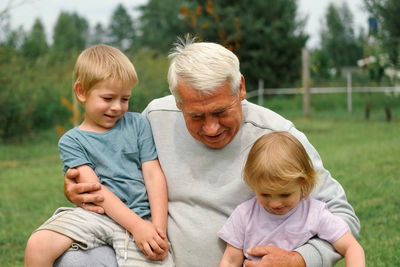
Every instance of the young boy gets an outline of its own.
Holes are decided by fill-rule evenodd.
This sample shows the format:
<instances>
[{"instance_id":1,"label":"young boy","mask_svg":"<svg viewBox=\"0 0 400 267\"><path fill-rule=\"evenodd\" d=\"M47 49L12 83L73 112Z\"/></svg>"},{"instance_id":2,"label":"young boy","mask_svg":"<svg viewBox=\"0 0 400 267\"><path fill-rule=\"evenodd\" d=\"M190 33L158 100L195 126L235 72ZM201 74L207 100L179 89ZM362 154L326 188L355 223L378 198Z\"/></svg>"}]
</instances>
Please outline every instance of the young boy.
<instances>
[{"instance_id":1,"label":"young boy","mask_svg":"<svg viewBox=\"0 0 400 267\"><path fill-rule=\"evenodd\" d=\"M330 213L324 203L308 197L316 183L316 174L307 153L302 145L297 139L287 132L272 132L261 137L256 141L250 151L244 169L244 180L255 193L255 197L239 205L234 211L218 234L220 238L227 242L227 246L219 266L242 266L245 257L256 261L261 259L247 256L246 250L257 245L270 245L291 251L301 246L314 236L318 235L322 239L329 241L339 253L345 257L346 266L351 267L358 266L365 267L365 259L363 250L351 233L346 223L340 218Z\"/></svg>"},{"instance_id":2,"label":"young boy","mask_svg":"<svg viewBox=\"0 0 400 267\"><path fill-rule=\"evenodd\" d=\"M101 215L78 208L59 208L54 215L32 234L27 243L25 258L25 266L52 266L54 261L67 249L88 249L106 244L112 245L116 253L119 266L173 266L172 258L169 254L169 243L166 236L167 212L167 191L165 178L158 161L150 125L142 114L127 112L132 87L137 84L137 76L133 65L123 53L115 48L100 44L89 48L81 53L77 60L74 71L74 91L77 98L85 107L85 118L79 126L67 132L59 141L60 156L64 164L64 172L70 168L76 168L80 170L79 182L102 182L100 192L104 197L104 201L96 204L103 207L106 215Z\"/></svg>"}]
</instances>

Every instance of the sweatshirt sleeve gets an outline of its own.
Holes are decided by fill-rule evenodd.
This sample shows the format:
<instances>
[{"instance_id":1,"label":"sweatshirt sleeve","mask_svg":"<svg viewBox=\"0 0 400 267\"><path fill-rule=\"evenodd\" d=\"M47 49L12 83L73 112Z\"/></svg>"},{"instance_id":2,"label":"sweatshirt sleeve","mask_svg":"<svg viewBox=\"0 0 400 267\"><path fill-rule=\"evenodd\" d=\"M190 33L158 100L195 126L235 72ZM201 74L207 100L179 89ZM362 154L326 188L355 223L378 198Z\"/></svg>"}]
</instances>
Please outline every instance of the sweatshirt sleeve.
<instances>
[{"instance_id":1,"label":"sweatshirt sleeve","mask_svg":"<svg viewBox=\"0 0 400 267\"><path fill-rule=\"evenodd\" d=\"M331 213L341 218L346 222L354 236L357 237L360 230L360 223L352 207L348 202L343 188L331 175L324 167L321 159L318 153L308 140L305 135L294 127L293 127L288 131L292 134L302 143L311 159L315 169L318 174L318 182L311 195L314 198L326 203L328 208ZM313 238L306 244L295 250L302 255L307 267L327 266L332 266L343 257L335 251L331 244L318 238Z\"/></svg>"}]
</instances>

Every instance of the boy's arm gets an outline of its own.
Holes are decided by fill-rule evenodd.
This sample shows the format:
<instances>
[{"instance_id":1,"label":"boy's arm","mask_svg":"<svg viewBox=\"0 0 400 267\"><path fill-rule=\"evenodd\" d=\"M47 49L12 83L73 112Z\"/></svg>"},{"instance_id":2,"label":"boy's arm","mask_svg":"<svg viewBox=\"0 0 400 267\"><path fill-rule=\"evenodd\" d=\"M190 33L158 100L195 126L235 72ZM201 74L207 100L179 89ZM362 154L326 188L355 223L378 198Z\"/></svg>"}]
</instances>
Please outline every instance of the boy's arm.
<instances>
[{"instance_id":1,"label":"boy's arm","mask_svg":"<svg viewBox=\"0 0 400 267\"><path fill-rule=\"evenodd\" d=\"M167 186L164 174L159 163L158 158L154 160L148 161L142 163L142 172L149 200L150 207L151 211L152 222L161 238L162 238L162 242L157 243L163 249L163 253L158 253L158 259L164 259L168 255L169 247L169 243L166 234L167 225L168 207L168 199Z\"/></svg>"},{"instance_id":2,"label":"boy's arm","mask_svg":"<svg viewBox=\"0 0 400 267\"><path fill-rule=\"evenodd\" d=\"M227 243L227 245L224 253L220 262L219 267L241 267L243 264L244 258L243 251Z\"/></svg>"},{"instance_id":3,"label":"boy's arm","mask_svg":"<svg viewBox=\"0 0 400 267\"><path fill-rule=\"evenodd\" d=\"M334 247L339 253L345 257L345 261L346 267L365 267L365 257L363 249L361 246L350 232L346 232L342 237L332 244Z\"/></svg>"},{"instance_id":4,"label":"boy's arm","mask_svg":"<svg viewBox=\"0 0 400 267\"><path fill-rule=\"evenodd\" d=\"M106 214L119 224L130 232L134 236L135 242L139 248L146 254L149 259L158 259L157 254L163 253L165 250L158 245L162 241L154 226L149 222L144 220L126 206L114 193L104 186L102 185L99 191L105 199L101 202L95 204L103 207ZM97 175L92 168L86 165L82 165L77 168L79 172L78 182L93 183L99 182Z\"/></svg>"},{"instance_id":5,"label":"boy's arm","mask_svg":"<svg viewBox=\"0 0 400 267\"><path fill-rule=\"evenodd\" d=\"M158 160L157 159L148 161L142 163L142 171L145 184L149 200L150 207L151 211L152 223L166 234L167 223L168 207L168 198L167 187L165 177Z\"/></svg>"}]
</instances>

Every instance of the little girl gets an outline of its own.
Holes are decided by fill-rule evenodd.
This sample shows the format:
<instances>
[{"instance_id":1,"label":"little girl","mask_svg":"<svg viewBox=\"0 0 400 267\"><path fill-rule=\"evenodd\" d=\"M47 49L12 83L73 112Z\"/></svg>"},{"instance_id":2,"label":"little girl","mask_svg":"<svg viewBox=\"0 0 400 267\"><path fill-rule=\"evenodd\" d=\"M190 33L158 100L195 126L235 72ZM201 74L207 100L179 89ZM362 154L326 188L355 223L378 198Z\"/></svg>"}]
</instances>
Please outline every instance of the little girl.
<instances>
[{"instance_id":1,"label":"little girl","mask_svg":"<svg viewBox=\"0 0 400 267\"><path fill-rule=\"evenodd\" d=\"M305 243L311 238L315 236L330 242L339 253L344 256L347 267L360 266L365 266L365 258L363 249L351 233L346 223L340 218L329 212L325 203L308 197L316 183L316 174L307 153L302 145L297 139L287 132L272 132L261 137L256 141L250 151L244 169L244 180L255 193L255 197L242 203L236 208L217 235L228 244L219 266L242 266L245 257L257 261L262 260L246 254L246 250L258 245L269 245L279 247L288 251L292 251Z\"/></svg>"}]
</instances>

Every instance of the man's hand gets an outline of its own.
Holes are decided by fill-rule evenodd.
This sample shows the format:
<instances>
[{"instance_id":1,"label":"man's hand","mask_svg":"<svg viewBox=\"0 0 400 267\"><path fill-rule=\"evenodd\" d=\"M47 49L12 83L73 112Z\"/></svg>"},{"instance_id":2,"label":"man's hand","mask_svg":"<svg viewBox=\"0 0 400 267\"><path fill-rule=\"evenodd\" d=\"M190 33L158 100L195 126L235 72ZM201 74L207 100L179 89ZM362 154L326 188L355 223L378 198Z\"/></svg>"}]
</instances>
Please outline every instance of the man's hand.
<instances>
[{"instance_id":1,"label":"man's hand","mask_svg":"<svg viewBox=\"0 0 400 267\"><path fill-rule=\"evenodd\" d=\"M258 262L247 260L244 261L245 267L297 267L295 266L302 267L306 267L305 263L302 257L299 253L287 251L274 246L257 246L252 248L247 251L248 254L257 257L262 257L261 261Z\"/></svg>"},{"instance_id":2,"label":"man's hand","mask_svg":"<svg viewBox=\"0 0 400 267\"><path fill-rule=\"evenodd\" d=\"M77 183L76 180L79 176L79 171L76 169L68 169L65 175L64 180L64 193L67 198L74 204L83 208L89 211L95 212L100 214L104 213L104 209L101 207L92 203L98 203L104 200L103 195L94 193L102 188L99 183Z\"/></svg>"}]
</instances>

